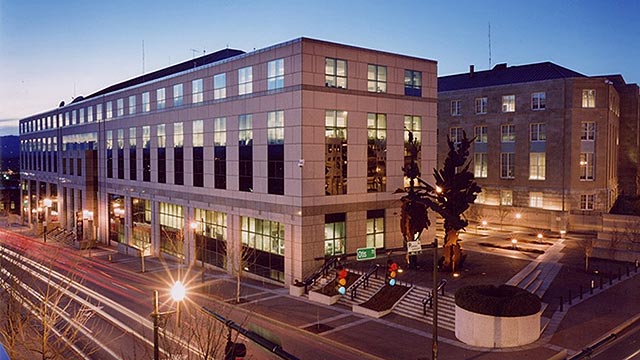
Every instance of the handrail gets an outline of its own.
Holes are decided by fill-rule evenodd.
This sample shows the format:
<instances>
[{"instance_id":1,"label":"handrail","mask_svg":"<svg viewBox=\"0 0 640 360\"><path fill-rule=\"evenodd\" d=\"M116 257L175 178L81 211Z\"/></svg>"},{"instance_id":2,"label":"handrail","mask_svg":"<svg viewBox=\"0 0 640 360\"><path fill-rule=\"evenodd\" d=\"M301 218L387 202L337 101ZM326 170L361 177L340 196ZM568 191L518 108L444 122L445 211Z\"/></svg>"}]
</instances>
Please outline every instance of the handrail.
<instances>
[{"instance_id":1,"label":"handrail","mask_svg":"<svg viewBox=\"0 0 640 360\"><path fill-rule=\"evenodd\" d=\"M322 276L326 276L331 269L340 261L340 257L332 257L324 263L321 267L309 276L300 283L305 286L305 294L308 290L308 286L314 284L317 279Z\"/></svg>"},{"instance_id":2,"label":"handrail","mask_svg":"<svg viewBox=\"0 0 640 360\"><path fill-rule=\"evenodd\" d=\"M377 273L380 266L379 264L375 264L370 267L371 268L350 287L351 293L351 300L354 300L357 293L357 290L359 286L364 284L364 288L368 287L370 275L371 276L374 272L377 279Z\"/></svg>"},{"instance_id":3,"label":"handrail","mask_svg":"<svg viewBox=\"0 0 640 360\"><path fill-rule=\"evenodd\" d=\"M423 298L422 302L423 306L423 315L427 316L426 315L426 308L428 302L430 308L434 307L433 306L433 295L434 295L432 291L428 291L427 293L427 297ZM443 297L444 295L444 289L447 283L447 279L441 279L435 291L439 292L441 291Z\"/></svg>"}]
</instances>

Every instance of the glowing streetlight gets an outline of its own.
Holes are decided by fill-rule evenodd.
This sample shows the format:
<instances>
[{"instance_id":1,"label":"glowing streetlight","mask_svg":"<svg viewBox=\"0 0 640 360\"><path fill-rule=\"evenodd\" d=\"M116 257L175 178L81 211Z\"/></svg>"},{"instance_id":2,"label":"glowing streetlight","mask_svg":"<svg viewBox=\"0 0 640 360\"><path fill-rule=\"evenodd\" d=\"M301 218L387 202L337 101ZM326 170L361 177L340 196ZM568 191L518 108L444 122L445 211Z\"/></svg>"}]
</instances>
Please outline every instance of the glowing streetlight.
<instances>
[{"instance_id":1,"label":"glowing streetlight","mask_svg":"<svg viewBox=\"0 0 640 360\"><path fill-rule=\"evenodd\" d=\"M176 311L159 312L159 306L158 291L154 289L153 302L153 311L151 315L153 319L153 330L154 352L154 360L160 360L159 351L159 335L160 319L174 313L175 312L177 316L177 325L180 326L179 307L180 302L186 297L186 288L182 282L178 279L173 285L170 290L171 298L176 302L177 306Z\"/></svg>"},{"instance_id":2,"label":"glowing streetlight","mask_svg":"<svg viewBox=\"0 0 640 360\"><path fill-rule=\"evenodd\" d=\"M522 218L522 214L520 213L516 213L515 216L516 219L520 219Z\"/></svg>"}]
</instances>

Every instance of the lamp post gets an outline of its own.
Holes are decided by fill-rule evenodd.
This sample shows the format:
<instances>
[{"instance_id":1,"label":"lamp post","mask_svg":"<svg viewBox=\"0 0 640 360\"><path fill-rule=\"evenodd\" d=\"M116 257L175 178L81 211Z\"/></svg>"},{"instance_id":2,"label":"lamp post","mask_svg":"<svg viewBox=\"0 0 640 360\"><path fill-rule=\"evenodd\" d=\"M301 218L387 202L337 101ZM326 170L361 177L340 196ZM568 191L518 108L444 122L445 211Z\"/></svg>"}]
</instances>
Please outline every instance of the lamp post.
<instances>
[{"instance_id":1,"label":"lamp post","mask_svg":"<svg viewBox=\"0 0 640 360\"><path fill-rule=\"evenodd\" d=\"M434 248L433 265L433 288L432 292L433 300L432 298L433 310L433 319L432 323L433 327L432 348L432 358L433 360L437 359L438 349L438 288L438 241L435 237L433 243Z\"/></svg>"},{"instance_id":2,"label":"lamp post","mask_svg":"<svg viewBox=\"0 0 640 360\"><path fill-rule=\"evenodd\" d=\"M171 289L171 297L177 303L176 311L170 311L160 312L159 309L158 290L154 290L153 301L153 311L151 315L153 319L153 333L154 355L154 360L160 360L159 351L159 336L160 320L164 317L166 317L176 312L178 321L177 322L179 327L180 322L179 313L179 305L186 295L186 289L181 281L176 281Z\"/></svg>"}]
</instances>

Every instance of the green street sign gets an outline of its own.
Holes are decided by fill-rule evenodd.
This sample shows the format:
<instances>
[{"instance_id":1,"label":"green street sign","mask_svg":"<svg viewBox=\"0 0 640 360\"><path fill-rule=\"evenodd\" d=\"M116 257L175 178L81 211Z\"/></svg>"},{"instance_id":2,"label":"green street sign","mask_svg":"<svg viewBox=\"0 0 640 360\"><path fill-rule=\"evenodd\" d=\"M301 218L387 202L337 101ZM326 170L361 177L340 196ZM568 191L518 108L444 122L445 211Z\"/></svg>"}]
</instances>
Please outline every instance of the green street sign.
<instances>
[{"instance_id":1,"label":"green street sign","mask_svg":"<svg viewBox=\"0 0 640 360\"><path fill-rule=\"evenodd\" d=\"M369 248L358 248L356 254L356 260L359 261L375 259L376 257L376 249L375 247L371 247Z\"/></svg>"}]
</instances>

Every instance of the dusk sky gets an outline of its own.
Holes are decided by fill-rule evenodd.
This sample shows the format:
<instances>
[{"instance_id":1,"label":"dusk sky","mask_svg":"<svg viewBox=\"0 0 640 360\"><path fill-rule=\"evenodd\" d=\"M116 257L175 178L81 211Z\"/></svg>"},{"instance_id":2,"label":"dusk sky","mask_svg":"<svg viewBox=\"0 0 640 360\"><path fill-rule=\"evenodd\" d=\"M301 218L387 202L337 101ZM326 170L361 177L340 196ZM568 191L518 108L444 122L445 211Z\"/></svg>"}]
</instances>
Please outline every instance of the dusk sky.
<instances>
[{"instance_id":1,"label":"dusk sky","mask_svg":"<svg viewBox=\"0 0 640 360\"><path fill-rule=\"evenodd\" d=\"M117 0L100 1L0 0L0 135L17 134L18 119L57 107L60 101L70 102L74 96L87 95L108 86L142 74L144 41L144 71L149 72L207 53L230 47L248 52L303 36L436 60L439 76L465 72L474 63L477 71L489 68L489 23L491 27L491 63L522 64L549 61L587 75L622 74L628 83L640 83L640 1L571 1L557 0L519 1L366 1L354 0L292 1L270 0L153 1Z\"/></svg>"}]
</instances>

